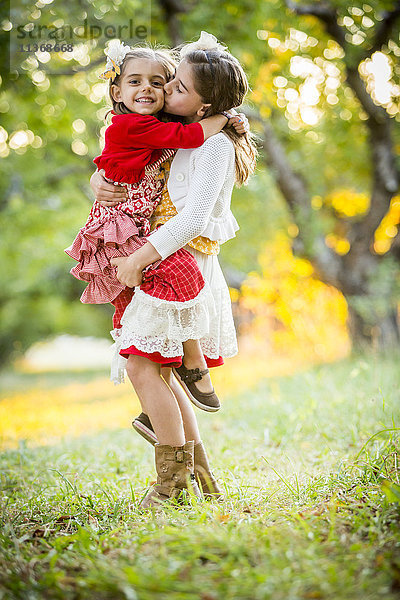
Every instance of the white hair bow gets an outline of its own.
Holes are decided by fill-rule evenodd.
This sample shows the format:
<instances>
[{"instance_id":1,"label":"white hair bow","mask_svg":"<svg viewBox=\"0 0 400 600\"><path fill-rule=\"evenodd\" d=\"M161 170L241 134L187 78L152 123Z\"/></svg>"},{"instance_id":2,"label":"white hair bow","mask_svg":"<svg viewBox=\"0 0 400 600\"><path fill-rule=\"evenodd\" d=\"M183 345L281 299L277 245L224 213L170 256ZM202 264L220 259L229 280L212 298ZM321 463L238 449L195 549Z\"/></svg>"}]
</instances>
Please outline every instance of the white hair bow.
<instances>
[{"instance_id":1,"label":"white hair bow","mask_svg":"<svg viewBox=\"0 0 400 600\"><path fill-rule=\"evenodd\" d=\"M204 31L201 31L201 35L197 41L190 43L184 46L180 51L180 57L183 58L191 52L199 50L215 50L226 51L227 47L222 44L220 44L215 36Z\"/></svg>"},{"instance_id":2,"label":"white hair bow","mask_svg":"<svg viewBox=\"0 0 400 600\"><path fill-rule=\"evenodd\" d=\"M106 79L110 79L114 82L115 77L120 74L120 66L123 62L127 53L131 50L130 46L126 45L122 42L118 40L113 40L109 42L108 47L104 51L107 57L106 69L100 76L101 78Z\"/></svg>"}]
</instances>

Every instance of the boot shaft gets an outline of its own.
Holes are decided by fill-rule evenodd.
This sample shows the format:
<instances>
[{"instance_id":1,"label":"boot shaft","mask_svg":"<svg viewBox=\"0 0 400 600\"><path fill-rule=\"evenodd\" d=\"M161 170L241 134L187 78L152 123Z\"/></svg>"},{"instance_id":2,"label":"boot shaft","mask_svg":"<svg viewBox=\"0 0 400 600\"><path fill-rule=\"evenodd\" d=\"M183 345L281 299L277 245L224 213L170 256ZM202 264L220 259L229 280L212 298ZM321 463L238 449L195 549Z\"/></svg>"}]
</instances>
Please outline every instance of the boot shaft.
<instances>
[{"instance_id":1,"label":"boot shaft","mask_svg":"<svg viewBox=\"0 0 400 600\"><path fill-rule=\"evenodd\" d=\"M222 499L223 496L222 491L217 482L214 475L211 470L205 448L202 442L200 442L194 445L194 468L195 476L200 485L204 495L207 498Z\"/></svg>"},{"instance_id":2,"label":"boot shaft","mask_svg":"<svg viewBox=\"0 0 400 600\"><path fill-rule=\"evenodd\" d=\"M157 475L157 482L148 493L141 503L142 508L148 508L154 506L158 506L169 499L173 498L180 499L188 492L201 499L201 494L194 476L194 441L189 441L184 446L176 447L165 445L156 444L155 449L155 459Z\"/></svg>"},{"instance_id":3,"label":"boot shaft","mask_svg":"<svg viewBox=\"0 0 400 600\"><path fill-rule=\"evenodd\" d=\"M180 489L186 488L191 479L194 474L194 442L189 440L185 445L178 447L174 447L166 445L155 444L155 460L157 475L157 484L173 488Z\"/></svg>"}]
</instances>

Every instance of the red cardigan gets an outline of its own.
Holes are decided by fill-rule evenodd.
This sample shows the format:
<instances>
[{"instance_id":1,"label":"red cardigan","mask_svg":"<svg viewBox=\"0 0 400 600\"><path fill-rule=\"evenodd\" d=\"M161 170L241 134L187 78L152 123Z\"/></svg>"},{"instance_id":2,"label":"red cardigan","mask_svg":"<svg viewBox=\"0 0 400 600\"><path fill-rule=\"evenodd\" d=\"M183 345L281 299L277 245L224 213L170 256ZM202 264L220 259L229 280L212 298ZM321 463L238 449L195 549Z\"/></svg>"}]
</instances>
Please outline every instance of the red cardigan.
<instances>
[{"instance_id":1,"label":"red cardigan","mask_svg":"<svg viewBox=\"0 0 400 600\"><path fill-rule=\"evenodd\" d=\"M145 166L159 159L164 148L176 149L181 148L187 149L201 146L204 141L203 129L199 123L184 125L172 122L166 123L160 121L154 116L129 113L122 115L113 115L112 123L105 132L105 146L101 155L95 158L94 162L99 169L104 169L106 177L114 181L128 183L136 183L143 177Z\"/></svg>"}]
</instances>

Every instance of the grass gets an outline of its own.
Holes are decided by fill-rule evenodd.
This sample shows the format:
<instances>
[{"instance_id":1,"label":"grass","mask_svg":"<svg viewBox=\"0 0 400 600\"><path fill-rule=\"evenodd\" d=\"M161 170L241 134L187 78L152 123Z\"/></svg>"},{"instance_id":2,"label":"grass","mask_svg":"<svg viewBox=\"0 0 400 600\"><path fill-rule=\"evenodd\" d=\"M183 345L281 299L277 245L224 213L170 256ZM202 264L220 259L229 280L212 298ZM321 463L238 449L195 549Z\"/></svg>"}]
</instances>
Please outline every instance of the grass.
<instances>
[{"instance_id":1,"label":"grass","mask_svg":"<svg viewBox=\"0 0 400 600\"><path fill-rule=\"evenodd\" d=\"M197 412L216 475L225 487L225 500L176 509L168 506L158 514L144 514L137 510L137 504L154 477L152 448L128 427L138 407L128 386L109 388L104 375L97 373L64 376L8 376L0 405L0 432L4 450L1 457L0 599L38 600L47 599L144 600L209 600L386 599L400 598L400 491L399 470L400 382L399 357L363 356L317 367L289 376L266 378L245 357L214 376L225 405L216 415Z\"/></svg>"}]
</instances>

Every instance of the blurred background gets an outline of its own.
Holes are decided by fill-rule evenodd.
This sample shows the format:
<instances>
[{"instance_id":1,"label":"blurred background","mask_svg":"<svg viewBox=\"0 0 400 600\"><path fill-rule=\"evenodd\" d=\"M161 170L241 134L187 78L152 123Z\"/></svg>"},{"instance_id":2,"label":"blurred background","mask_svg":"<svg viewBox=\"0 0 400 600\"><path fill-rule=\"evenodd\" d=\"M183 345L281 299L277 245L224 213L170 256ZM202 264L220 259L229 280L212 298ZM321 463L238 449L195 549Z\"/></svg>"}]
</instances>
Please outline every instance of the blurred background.
<instances>
[{"instance_id":1,"label":"blurred background","mask_svg":"<svg viewBox=\"0 0 400 600\"><path fill-rule=\"evenodd\" d=\"M274 373L303 365L336 360L347 356L352 349L394 349L399 347L400 235L399 155L400 145L400 78L399 3L392 1L334 1L312 4L279 0L160 0L149 3L141 0L83 0L67 3L56 0L13 2L9 13L3 4L0 152L1 285L0 292L0 361L4 373L16 368L20 371L103 366L108 361L112 310L109 305L83 305L78 301L83 286L68 273L73 263L63 252L85 220L94 197L88 184L105 126L107 84L98 79L104 67L104 46L119 24L128 24L123 41L129 44L143 40L171 47L197 38L202 29L214 34L243 63L252 88L244 108L259 139L260 155L257 172L248 185L234 192L232 207L241 228L237 238L222 247L220 258L231 292L243 358L249 366ZM66 40L72 47L56 46Z\"/></svg>"},{"instance_id":2,"label":"blurred background","mask_svg":"<svg viewBox=\"0 0 400 600\"><path fill-rule=\"evenodd\" d=\"M1 2L0 14L0 232L0 598L141 598L225 598L398 599L400 587L399 520L400 484L400 328L400 176L400 1L394 0L14 0ZM80 304L82 285L68 273L74 262L63 253L86 218L94 198L88 183L105 129L107 83L98 78L105 66L104 47L115 36L130 44L145 40L171 47L197 38L203 29L213 34L243 63L252 89L243 108L260 143L258 169L248 185L233 192L232 208L241 228L236 238L221 246L220 260L230 287L239 340L239 354L211 374L222 405L220 413L196 412L215 474L223 486L226 501L205 503L190 511L167 511L154 521L136 510L137 503L154 477L152 448L129 425L142 409L129 383L116 387L109 381L111 306Z\"/></svg>"}]
</instances>

